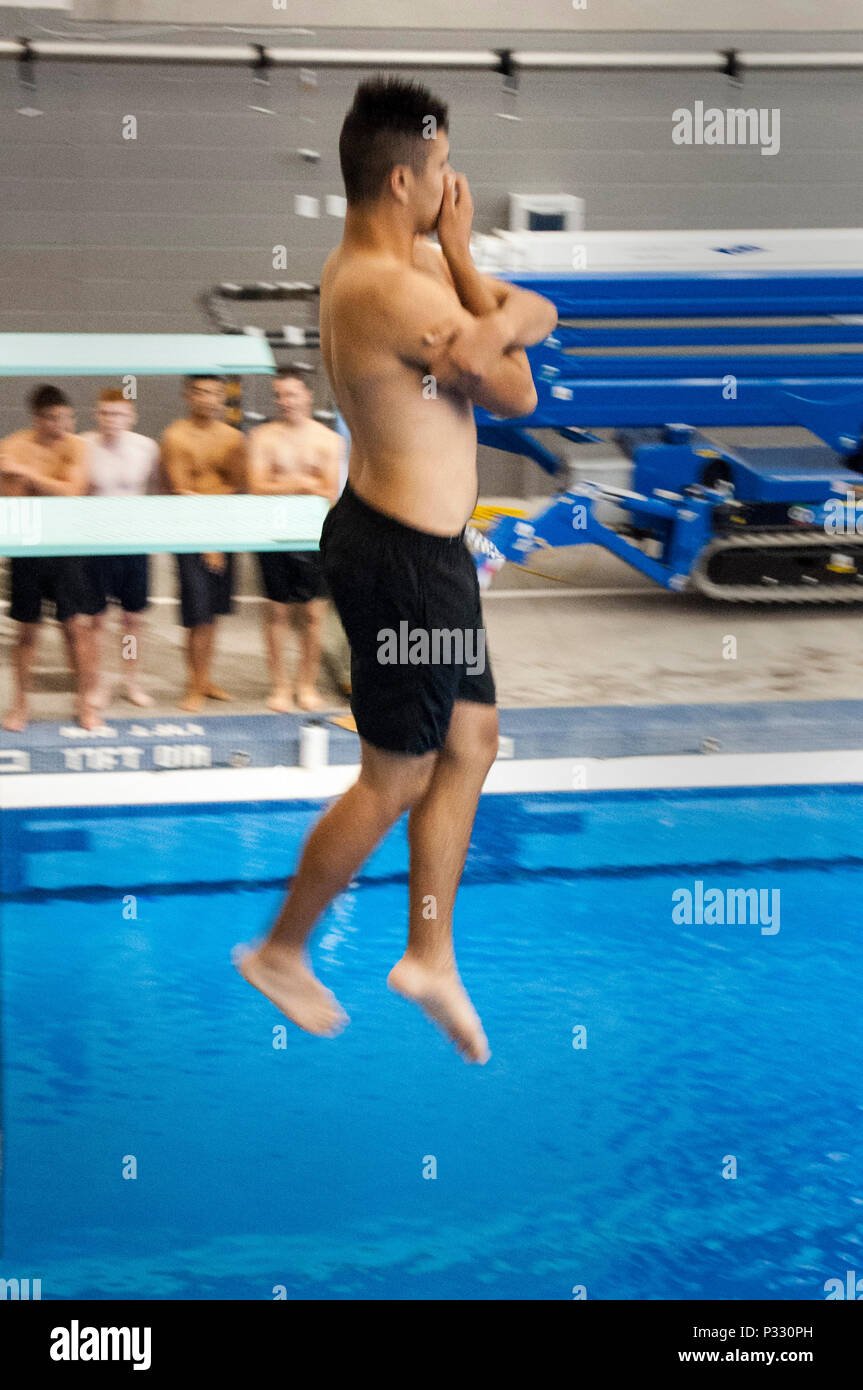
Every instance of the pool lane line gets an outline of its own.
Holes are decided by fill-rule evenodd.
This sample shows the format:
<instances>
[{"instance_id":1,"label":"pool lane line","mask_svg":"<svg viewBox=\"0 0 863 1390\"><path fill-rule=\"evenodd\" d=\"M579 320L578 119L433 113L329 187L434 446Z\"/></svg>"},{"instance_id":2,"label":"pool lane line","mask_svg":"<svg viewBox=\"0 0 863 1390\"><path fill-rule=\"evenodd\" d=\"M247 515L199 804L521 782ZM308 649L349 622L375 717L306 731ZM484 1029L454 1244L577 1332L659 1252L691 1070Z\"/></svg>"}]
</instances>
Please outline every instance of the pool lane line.
<instances>
[{"instance_id":1,"label":"pool lane line","mask_svg":"<svg viewBox=\"0 0 863 1390\"><path fill-rule=\"evenodd\" d=\"M566 865L526 866L512 863L466 865L461 882L464 887L524 882L528 876L531 881L568 882L611 879L639 880L661 877L677 880L681 877L702 878L709 874L718 877L748 875L759 873L793 874L800 872L834 873L838 870L863 869L863 856L851 855L794 857L756 860L723 859L628 865L613 864L576 866ZM179 896L209 896L227 893L283 892L293 882L293 874L275 876L130 884L107 886L103 883L62 886L19 888L0 893L0 901L9 905L61 901L116 901L119 895L133 895L140 903L152 898ZM378 874L358 873L340 897L359 888L403 887L409 884L407 869Z\"/></svg>"},{"instance_id":2,"label":"pool lane line","mask_svg":"<svg viewBox=\"0 0 863 1390\"><path fill-rule=\"evenodd\" d=\"M589 796L592 791L777 786L863 785L863 749L730 754L692 754L611 758L497 759L482 790L487 794L567 791ZM0 810L45 807L208 804L229 802L322 801L339 795L357 780L359 765L331 765L312 771L296 767L240 768L93 773L7 774L0 782Z\"/></svg>"}]
</instances>

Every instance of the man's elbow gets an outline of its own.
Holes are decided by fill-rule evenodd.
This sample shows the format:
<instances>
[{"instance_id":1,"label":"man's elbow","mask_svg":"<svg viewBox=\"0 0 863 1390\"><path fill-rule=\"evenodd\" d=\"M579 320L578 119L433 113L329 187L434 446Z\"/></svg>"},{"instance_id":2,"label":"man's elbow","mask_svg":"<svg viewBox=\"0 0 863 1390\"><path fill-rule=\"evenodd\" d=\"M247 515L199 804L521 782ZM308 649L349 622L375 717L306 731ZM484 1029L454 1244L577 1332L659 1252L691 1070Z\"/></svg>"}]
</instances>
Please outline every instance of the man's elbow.
<instances>
[{"instance_id":1,"label":"man's elbow","mask_svg":"<svg viewBox=\"0 0 863 1390\"><path fill-rule=\"evenodd\" d=\"M519 418L533 414L537 407L538 397L528 359L526 354L522 351L520 355L520 364L521 368L513 384L513 414L511 418Z\"/></svg>"},{"instance_id":2,"label":"man's elbow","mask_svg":"<svg viewBox=\"0 0 863 1390\"><path fill-rule=\"evenodd\" d=\"M536 314L537 322L535 342L531 345L544 341L554 330L558 323L558 312L554 303L543 296L538 295L532 292L536 305Z\"/></svg>"},{"instance_id":3,"label":"man's elbow","mask_svg":"<svg viewBox=\"0 0 863 1390\"><path fill-rule=\"evenodd\" d=\"M530 297L533 302L535 313L535 325L531 334L531 346L541 342L553 332L558 323L558 312L555 304L544 296L532 291L525 291Z\"/></svg>"},{"instance_id":4,"label":"man's elbow","mask_svg":"<svg viewBox=\"0 0 863 1390\"><path fill-rule=\"evenodd\" d=\"M490 412L502 419L518 419L531 415L536 409L538 402L538 395L531 380L530 385L518 390L509 391L495 403L495 408Z\"/></svg>"},{"instance_id":5,"label":"man's elbow","mask_svg":"<svg viewBox=\"0 0 863 1390\"><path fill-rule=\"evenodd\" d=\"M532 382L526 390L520 400L516 402L516 409L514 413L510 418L519 418L531 415L536 410L538 403L538 396L535 388Z\"/></svg>"}]
</instances>

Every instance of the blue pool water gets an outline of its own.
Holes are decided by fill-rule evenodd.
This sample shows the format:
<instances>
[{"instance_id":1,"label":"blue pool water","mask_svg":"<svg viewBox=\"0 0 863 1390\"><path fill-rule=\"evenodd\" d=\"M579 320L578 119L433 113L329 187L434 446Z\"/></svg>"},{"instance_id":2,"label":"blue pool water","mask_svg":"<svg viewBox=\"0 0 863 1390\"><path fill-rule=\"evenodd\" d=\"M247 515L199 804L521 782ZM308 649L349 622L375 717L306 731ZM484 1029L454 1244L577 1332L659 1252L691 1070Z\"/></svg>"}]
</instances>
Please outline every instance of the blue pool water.
<instances>
[{"instance_id":1,"label":"blue pool water","mask_svg":"<svg viewBox=\"0 0 863 1390\"><path fill-rule=\"evenodd\" d=\"M268 926L316 805L9 812L3 818L2 1008L4 1159L2 1277L42 1278L42 1298L236 1298L407 1299L569 1299L580 1285L591 1299L824 1299L824 1281L863 1268L863 1095L860 1040L863 789L484 797L456 914L460 968L485 1023L494 1056L485 1068L466 1067L430 1025L384 985L404 943L406 845L399 827L328 914L313 944L315 966L352 1015L341 1038L321 1042L289 1028L283 1049L272 1046L281 1017L232 971L229 949ZM675 924L671 894L700 880L706 888L779 891L780 926ZM587 1047L572 1047L577 1027L585 1027ZM138 1177L122 1177L131 1154Z\"/></svg>"}]
</instances>

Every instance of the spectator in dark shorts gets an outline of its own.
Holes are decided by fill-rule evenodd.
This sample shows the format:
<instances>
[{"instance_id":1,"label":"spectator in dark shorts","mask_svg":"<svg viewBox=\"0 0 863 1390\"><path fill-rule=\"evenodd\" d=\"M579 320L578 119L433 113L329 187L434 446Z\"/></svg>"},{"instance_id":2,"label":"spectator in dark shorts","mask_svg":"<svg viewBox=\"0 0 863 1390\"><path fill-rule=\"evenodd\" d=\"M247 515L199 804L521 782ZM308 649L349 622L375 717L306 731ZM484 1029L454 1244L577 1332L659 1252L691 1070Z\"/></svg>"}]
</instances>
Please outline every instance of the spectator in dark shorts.
<instances>
[{"instance_id":1,"label":"spectator in dark shorts","mask_svg":"<svg viewBox=\"0 0 863 1390\"><path fill-rule=\"evenodd\" d=\"M246 466L246 442L241 432L224 422L225 386L221 379L209 376L187 377L184 393L188 416L169 425L161 437L161 480L165 491L183 496L241 493L247 491ZM179 708L193 713L201 709L205 699L228 700L234 698L212 682L210 673L214 649L216 618L231 612L233 555L208 553L177 555L182 624L187 630L187 690Z\"/></svg>"},{"instance_id":2,"label":"spectator in dark shorts","mask_svg":"<svg viewBox=\"0 0 863 1390\"><path fill-rule=\"evenodd\" d=\"M295 709L312 710L322 706L316 688L319 671L326 588L319 551L270 551L257 555L265 594L264 630L271 687L267 705L277 713ZM333 503L339 491L339 467L344 445L338 434L311 418L312 396L301 374L284 368L272 383L278 418L253 430L249 438L249 473L251 492L272 495L318 495ZM289 624L296 631L299 648L296 676L292 689L286 676L283 655L285 629Z\"/></svg>"},{"instance_id":3,"label":"spectator in dark shorts","mask_svg":"<svg viewBox=\"0 0 863 1390\"><path fill-rule=\"evenodd\" d=\"M124 397L122 390L112 388L101 391L95 412L98 429L80 436L86 443L90 494L97 496L119 496L142 495L158 491L159 447L154 440L133 431L137 416L134 404ZM108 599L115 599L121 606L121 654L125 694L132 704L144 708L153 702L140 685L138 679L143 611L148 602L148 555L96 556L89 560L89 574L96 607L93 625L97 666L100 670ZM96 698L101 708L111 700L113 681L101 673Z\"/></svg>"},{"instance_id":4,"label":"spectator in dark shorts","mask_svg":"<svg viewBox=\"0 0 863 1390\"><path fill-rule=\"evenodd\" d=\"M57 621L62 625L77 688L76 718L81 726L89 730L102 725L94 702L96 673L90 617L95 609L84 556L38 556L12 558L10 615L19 625L14 660L14 700L2 724L5 729L19 733L28 726L29 694L43 600L53 603ZM7 497L74 497L87 493L86 444L74 434L75 418L71 403L63 392L51 385L41 385L32 392L29 403L34 424L0 440L0 493Z\"/></svg>"}]
</instances>

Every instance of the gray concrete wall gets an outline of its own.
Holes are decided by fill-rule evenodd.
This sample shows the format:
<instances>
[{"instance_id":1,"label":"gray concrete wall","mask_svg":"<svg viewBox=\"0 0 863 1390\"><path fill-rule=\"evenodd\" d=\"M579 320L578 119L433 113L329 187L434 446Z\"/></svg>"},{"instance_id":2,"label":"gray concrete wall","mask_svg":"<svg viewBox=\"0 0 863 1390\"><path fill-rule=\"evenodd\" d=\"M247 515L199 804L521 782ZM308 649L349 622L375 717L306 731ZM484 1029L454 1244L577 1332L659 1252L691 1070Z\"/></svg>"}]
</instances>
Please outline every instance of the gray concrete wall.
<instances>
[{"instance_id":1,"label":"gray concrete wall","mask_svg":"<svg viewBox=\"0 0 863 1390\"><path fill-rule=\"evenodd\" d=\"M254 86L246 71L205 68L43 64L35 93L21 93L14 63L4 62L0 75L0 331L201 331L208 327L196 298L215 281L273 278L272 247L285 244L290 262L279 278L317 278L325 256L340 235L341 221L329 215L313 220L295 215L294 196L342 193L337 156L338 130L361 73L321 70L317 91L301 91L296 71L276 71L268 89ZM450 103L453 163L470 177L480 232L505 224L507 191L572 191L586 199L589 228L854 226L860 222L859 186L863 172L863 118L859 74L794 73L748 77L742 93L717 74L537 74L522 77L517 122L501 119L501 81L495 74L418 73ZM673 146L671 112L694 102L781 108L782 143L779 154L766 158L755 148ZM628 36L626 47L723 47L827 49L848 47L847 36L726 33ZM405 34L328 30L295 43L371 46L497 47L512 37L494 32ZM483 449L481 490L494 495L536 491L534 466ZM176 382L142 382L141 429L156 434L176 411ZM2 9L0 36L74 31L68 20L57 14ZM0 431L21 427L27 382L0 380ZM526 37L524 46L573 48L572 31ZM579 35L579 45L602 49L623 44L622 36ZM71 383L80 404L86 406L99 383ZM219 32L181 32L174 41L219 41ZM321 150L320 164L309 167L295 152L300 145ZM123 140L123 122L130 114L137 120L137 140ZM321 378L316 404L329 405L327 386ZM39 117L14 114L21 105L43 110ZM255 113L251 105L270 106L275 115Z\"/></svg>"},{"instance_id":2,"label":"gray concrete wall","mask_svg":"<svg viewBox=\"0 0 863 1390\"><path fill-rule=\"evenodd\" d=\"M436 27L459 25L472 29L511 28L527 31L554 31L569 27L573 34L598 27L630 33L659 30L712 30L718 14L715 0L663 0L659 3L642 0L533 0L529 8L520 0L441 0L431 0L421 17L434 19ZM130 22L211 23L253 26L262 24L262 0L64 0L77 17ZM820 0L816 7L808 0L723 0L723 17L728 28L753 29L781 26L784 31L821 29L846 30L860 27L858 0ZM272 17L268 22L289 26L355 26L413 30L419 13L413 0L378 0L372 8L365 0L328 0L324 10L316 0L263 0Z\"/></svg>"}]
</instances>

